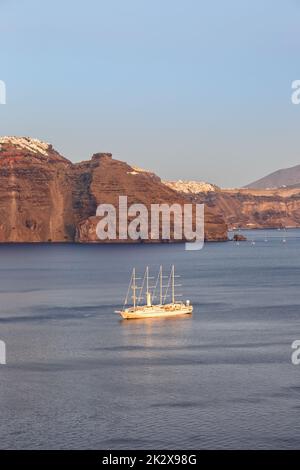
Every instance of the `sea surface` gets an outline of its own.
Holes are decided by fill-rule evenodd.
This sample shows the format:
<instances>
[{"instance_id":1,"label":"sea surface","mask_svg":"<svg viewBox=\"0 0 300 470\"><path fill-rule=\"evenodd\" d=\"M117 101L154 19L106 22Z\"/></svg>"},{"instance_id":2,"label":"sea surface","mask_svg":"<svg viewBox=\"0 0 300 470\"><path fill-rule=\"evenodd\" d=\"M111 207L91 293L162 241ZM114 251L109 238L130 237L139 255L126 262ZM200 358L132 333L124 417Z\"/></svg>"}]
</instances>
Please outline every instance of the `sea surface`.
<instances>
[{"instance_id":1,"label":"sea surface","mask_svg":"<svg viewBox=\"0 0 300 470\"><path fill-rule=\"evenodd\" d=\"M0 245L0 338L7 344L7 365L0 365L0 449L7 449L232 449L278 449L300 448L300 367L291 363L292 342L300 337L300 230L274 231L247 231L248 242L209 243L200 251L185 252L184 245L98 246L92 245ZM120 319L113 311L122 305L133 265L141 273L147 264L154 275L162 263L166 271L174 264L181 276L183 298L191 300L194 306L194 314L187 318L126 321Z\"/></svg>"}]
</instances>

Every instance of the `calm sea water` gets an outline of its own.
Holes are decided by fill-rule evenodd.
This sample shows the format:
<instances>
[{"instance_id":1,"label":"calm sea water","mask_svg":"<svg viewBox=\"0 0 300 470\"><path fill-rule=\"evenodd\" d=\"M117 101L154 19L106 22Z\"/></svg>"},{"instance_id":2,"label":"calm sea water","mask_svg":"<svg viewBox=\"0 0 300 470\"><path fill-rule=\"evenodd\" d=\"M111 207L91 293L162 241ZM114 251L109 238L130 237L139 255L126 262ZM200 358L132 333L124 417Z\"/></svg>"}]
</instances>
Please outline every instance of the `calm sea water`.
<instances>
[{"instance_id":1,"label":"calm sea water","mask_svg":"<svg viewBox=\"0 0 300 470\"><path fill-rule=\"evenodd\" d=\"M249 242L208 244L200 252L185 252L182 246L62 246L0 246L0 338L7 343L7 366L0 366L0 448L21 449L67 449L210 448L300 448L300 368L291 364L291 343L300 337L300 231L290 230L285 234L281 231L249 231ZM173 262L182 276L184 298L192 299L195 309L192 317L178 319L122 321L113 312L121 303L126 291L131 269L134 265L142 271L147 264L155 271L161 263L168 269Z\"/></svg>"}]
</instances>

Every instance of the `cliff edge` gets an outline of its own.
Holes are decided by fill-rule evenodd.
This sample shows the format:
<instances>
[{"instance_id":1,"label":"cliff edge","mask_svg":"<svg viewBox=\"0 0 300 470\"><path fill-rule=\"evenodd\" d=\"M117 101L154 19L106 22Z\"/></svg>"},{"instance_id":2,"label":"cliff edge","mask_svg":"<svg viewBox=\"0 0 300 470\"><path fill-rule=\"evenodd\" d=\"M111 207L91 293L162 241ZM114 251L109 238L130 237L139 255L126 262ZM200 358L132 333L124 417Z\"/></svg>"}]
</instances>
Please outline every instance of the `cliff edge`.
<instances>
[{"instance_id":1,"label":"cliff edge","mask_svg":"<svg viewBox=\"0 0 300 470\"><path fill-rule=\"evenodd\" d=\"M51 144L27 137L1 137L0 145L0 242L100 242L96 236L96 226L99 220L95 215L98 204L109 203L117 207L119 195L128 195L128 204L141 203L149 208L151 203L186 204L189 199L163 183L157 175L114 159L110 153L95 153L90 160L74 164L55 150ZM227 227L221 215L208 208L205 211L205 240L227 240Z\"/></svg>"}]
</instances>

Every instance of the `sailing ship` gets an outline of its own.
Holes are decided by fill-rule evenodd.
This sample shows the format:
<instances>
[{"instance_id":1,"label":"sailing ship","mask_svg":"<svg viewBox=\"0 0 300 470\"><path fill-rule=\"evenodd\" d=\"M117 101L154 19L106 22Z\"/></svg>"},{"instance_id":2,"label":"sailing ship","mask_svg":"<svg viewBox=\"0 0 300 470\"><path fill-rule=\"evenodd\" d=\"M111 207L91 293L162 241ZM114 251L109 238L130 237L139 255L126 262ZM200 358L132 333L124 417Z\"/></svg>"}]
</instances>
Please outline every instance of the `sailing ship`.
<instances>
[{"instance_id":1,"label":"sailing ship","mask_svg":"<svg viewBox=\"0 0 300 470\"><path fill-rule=\"evenodd\" d=\"M176 299L180 294L175 294L175 288L180 286L180 284L175 284L175 279L179 277L175 272L174 264L168 277L163 275L163 267L161 266L154 285L150 287L149 282L155 279L149 275L149 268L147 265L143 278L137 277L135 268L133 268L132 274L127 293L122 310L118 310L114 313L120 314L123 319L161 318L186 315L190 315L193 311L193 307L188 299L185 303ZM133 305L126 308L131 297ZM141 287L136 284L138 280L142 281ZM146 300L146 304L141 304L142 300ZM167 279L167 284L164 285L165 279ZM159 295L155 294L159 289ZM157 303L154 302L157 297ZM171 301L167 301L171 297ZM145 290L145 297L143 294Z\"/></svg>"}]
</instances>

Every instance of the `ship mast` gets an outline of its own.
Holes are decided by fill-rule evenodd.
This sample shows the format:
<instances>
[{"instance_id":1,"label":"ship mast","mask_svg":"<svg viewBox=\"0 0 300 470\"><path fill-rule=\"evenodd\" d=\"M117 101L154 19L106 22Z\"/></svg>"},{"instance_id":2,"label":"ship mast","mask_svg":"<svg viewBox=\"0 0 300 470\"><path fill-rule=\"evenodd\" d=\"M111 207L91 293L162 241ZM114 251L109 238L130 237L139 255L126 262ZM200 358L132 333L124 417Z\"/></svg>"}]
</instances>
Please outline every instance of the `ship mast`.
<instances>
[{"instance_id":1,"label":"ship mast","mask_svg":"<svg viewBox=\"0 0 300 470\"><path fill-rule=\"evenodd\" d=\"M136 272L134 267L133 270L133 286L132 284L133 292L133 304L135 310L136 307Z\"/></svg>"},{"instance_id":2,"label":"ship mast","mask_svg":"<svg viewBox=\"0 0 300 470\"><path fill-rule=\"evenodd\" d=\"M152 306L152 302L151 293L149 291L149 268L147 265L146 270L146 303L147 307L151 307Z\"/></svg>"},{"instance_id":3,"label":"ship mast","mask_svg":"<svg viewBox=\"0 0 300 470\"><path fill-rule=\"evenodd\" d=\"M163 275L162 266L160 266L160 305L162 305L163 301Z\"/></svg>"},{"instance_id":4,"label":"ship mast","mask_svg":"<svg viewBox=\"0 0 300 470\"><path fill-rule=\"evenodd\" d=\"M146 270L146 296L149 292L149 268L147 265Z\"/></svg>"},{"instance_id":5,"label":"ship mast","mask_svg":"<svg viewBox=\"0 0 300 470\"><path fill-rule=\"evenodd\" d=\"M172 304L176 303L175 302L175 267L173 264L172 269Z\"/></svg>"}]
</instances>

